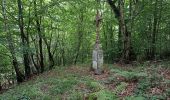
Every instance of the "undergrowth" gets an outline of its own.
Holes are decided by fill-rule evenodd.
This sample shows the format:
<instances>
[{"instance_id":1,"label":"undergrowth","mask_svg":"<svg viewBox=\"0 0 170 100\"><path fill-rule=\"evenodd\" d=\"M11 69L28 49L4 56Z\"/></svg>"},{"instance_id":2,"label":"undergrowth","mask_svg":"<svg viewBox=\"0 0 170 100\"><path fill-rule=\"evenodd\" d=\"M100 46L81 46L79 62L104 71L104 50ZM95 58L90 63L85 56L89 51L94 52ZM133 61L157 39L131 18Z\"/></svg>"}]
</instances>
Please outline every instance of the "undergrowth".
<instances>
[{"instance_id":1,"label":"undergrowth","mask_svg":"<svg viewBox=\"0 0 170 100\"><path fill-rule=\"evenodd\" d=\"M153 66L151 67L153 68L148 68L148 69L143 66L129 69L125 69L118 67L113 66L109 66L108 69L110 71L106 78L97 80L90 74L92 73L84 74L82 72L78 73L78 70L75 74L74 70L66 70L70 68L68 67L57 68L53 70L43 74L37 77L32 80L19 85L13 88L2 94L0 94L0 100L117 100L121 99L126 100L166 100L169 96L170 98L170 80L166 79L165 78L162 74L158 73L158 69ZM137 85L133 87L133 90L131 94L125 95L127 94L121 94L125 91L129 92L128 91L128 86L132 83ZM79 67L75 69L82 70L86 70L87 72L88 68L84 69L86 67ZM107 87L111 84L112 88ZM94 76L97 77L99 76Z\"/></svg>"}]
</instances>

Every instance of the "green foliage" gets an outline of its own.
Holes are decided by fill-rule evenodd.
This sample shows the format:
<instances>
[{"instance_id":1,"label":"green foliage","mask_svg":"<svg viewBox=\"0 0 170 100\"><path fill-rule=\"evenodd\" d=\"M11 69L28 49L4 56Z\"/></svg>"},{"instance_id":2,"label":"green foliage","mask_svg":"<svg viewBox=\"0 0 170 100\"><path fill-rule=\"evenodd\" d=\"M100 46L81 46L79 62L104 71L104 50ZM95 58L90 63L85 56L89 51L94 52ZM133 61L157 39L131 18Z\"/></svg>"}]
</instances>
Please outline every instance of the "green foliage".
<instances>
[{"instance_id":1,"label":"green foliage","mask_svg":"<svg viewBox=\"0 0 170 100\"><path fill-rule=\"evenodd\" d=\"M165 100L167 98L163 95L154 95L149 97L148 98L148 99L153 100Z\"/></svg>"},{"instance_id":2,"label":"green foliage","mask_svg":"<svg viewBox=\"0 0 170 100\"><path fill-rule=\"evenodd\" d=\"M157 87L164 86L162 85L169 86L169 80L162 79L162 76L158 74L153 74L156 73L156 68L150 72L148 76L143 78L141 78L138 80L134 89L133 95L125 97L120 97L121 93L128 90L129 84L130 83L125 80L123 80L119 81L116 76L113 76L116 74L110 73L107 81L110 80L110 82L106 83L99 81L94 80L94 78L90 76L86 75L82 75L82 73L76 73L75 75L74 71L68 71L68 67L57 67L57 68L53 70L43 74L32 80L18 86L17 86L2 94L0 94L0 98L3 100L16 100L20 99L29 100L51 100L53 99L60 100L64 98L68 100L81 100L82 98L86 98L87 100L91 100L95 99L100 100L119 100L120 98L126 100L166 100L166 98L170 95L169 88L167 87L166 90L159 94L154 94L150 93L150 89ZM128 70L126 71L130 73L134 70L135 71L140 69L138 68L134 69ZM109 84L110 85L114 84L113 89L108 87ZM121 70L120 68L116 70Z\"/></svg>"},{"instance_id":3,"label":"green foliage","mask_svg":"<svg viewBox=\"0 0 170 100\"><path fill-rule=\"evenodd\" d=\"M125 100L146 100L146 98L142 96L128 96L130 97L126 97Z\"/></svg>"},{"instance_id":4,"label":"green foliage","mask_svg":"<svg viewBox=\"0 0 170 100\"><path fill-rule=\"evenodd\" d=\"M128 83L122 82L118 85L117 85L114 91L117 95L118 94L126 88L127 84Z\"/></svg>"},{"instance_id":5,"label":"green foliage","mask_svg":"<svg viewBox=\"0 0 170 100\"><path fill-rule=\"evenodd\" d=\"M130 71L125 71L117 69L111 69L111 73L112 72L116 73L116 75L122 76L128 81L138 81L139 79L147 76L147 74L143 72L136 72L132 71L134 72Z\"/></svg>"},{"instance_id":6,"label":"green foliage","mask_svg":"<svg viewBox=\"0 0 170 100\"><path fill-rule=\"evenodd\" d=\"M72 91L70 95L69 93L69 98L68 96L67 100L81 100L83 98L83 94L81 92L73 91Z\"/></svg>"},{"instance_id":7,"label":"green foliage","mask_svg":"<svg viewBox=\"0 0 170 100\"><path fill-rule=\"evenodd\" d=\"M107 83L112 83L113 82L118 83L119 82L117 78L118 77L111 76L109 77L108 78L106 82Z\"/></svg>"},{"instance_id":8,"label":"green foliage","mask_svg":"<svg viewBox=\"0 0 170 100\"><path fill-rule=\"evenodd\" d=\"M170 96L170 89L169 88L165 91L167 92L167 96Z\"/></svg>"},{"instance_id":9,"label":"green foliage","mask_svg":"<svg viewBox=\"0 0 170 100\"><path fill-rule=\"evenodd\" d=\"M93 93L89 95L88 100L95 100L93 99L102 100L113 100L117 98L117 96L113 93L109 91L105 90L100 90L100 91Z\"/></svg>"},{"instance_id":10,"label":"green foliage","mask_svg":"<svg viewBox=\"0 0 170 100\"><path fill-rule=\"evenodd\" d=\"M138 85L137 88L136 93L138 94L142 94L146 92L151 86L151 84L149 80L145 79L141 80L140 80Z\"/></svg>"},{"instance_id":11,"label":"green foliage","mask_svg":"<svg viewBox=\"0 0 170 100\"><path fill-rule=\"evenodd\" d=\"M3 46L0 44L0 53L1 51L0 56L1 61L0 62L0 72L2 73L6 73L10 71L11 71L12 65L11 67L10 55L8 49Z\"/></svg>"},{"instance_id":12,"label":"green foliage","mask_svg":"<svg viewBox=\"0 0 170 100\"><path fill-rule=\"evenodd\" d=\"M95 82L87 81L87 83L86 83L89 88L93 91L98 91L104 88L99 82Z\"/></svg>"},{"instance_id":13,"label":"green foliage","mask_svg":"<svg viewBox=\"0 0 170 100\"><path fill-rule=\"evenodd\" d=\"M18 96L18 100L29 100L31 99L24 94L23 96L19 97Z\"/></svg>"},{"instance_id":14,"label":"green foliage","mask_svg":"<svg viewBox=\"0 0 170 100\"><path fill-rule=\"evenodd\" d=\"M62 80L57 80L55 81L55 85L54 85L50 87L51 89L50 90L50 94L54 95L61 94L62 94L67 91L73 88L74 85L76 85L77 81L73 79L60 79ZM48 84L50 84L49 82Z\"/></svg>"},{"instance_id":15,"label":"green foliage","mask_svg":"<svg viewBox=\"0 0 170 100\"><path fill-rule=\"evenodd\" d=\"M161 94L159 95L155 95L149 94L150 89L153 88L162 86L162 82L164 82L163 77L157 73L156 73L154 69L152 73L151 71L149 74L150 75L144 78L139 80L139 82L135 91L135 94L144 96L144 97L149 99L150 100L165 99L165 95Z\"/></svg>"},{"instance_id":16,"label":"green foliage","mask_svg":"<svg viewBox=\"0 0 170 100\"><path fill-rule=\"evenodd\" d=\"M73 89L71 88L75 88L74 87L78 82L77 77L79 77L74 75L68 74L61 74L60 78L59 79L57 75L53 76L50 77L45 74L45 75L37 77L35 80L29 81L24 84L19 85L10 90L6 92L2 95L0 95L0 98L3 100L15 100L22 99L45 100L50 100L56 98L56 100L60 99L60 95L63 93L67 92L68 91ZM65 73L63 69L65 68L57 68L56 70L55 68L55 73L61 73L59 72Z\"/></svg>"}]
</instances>

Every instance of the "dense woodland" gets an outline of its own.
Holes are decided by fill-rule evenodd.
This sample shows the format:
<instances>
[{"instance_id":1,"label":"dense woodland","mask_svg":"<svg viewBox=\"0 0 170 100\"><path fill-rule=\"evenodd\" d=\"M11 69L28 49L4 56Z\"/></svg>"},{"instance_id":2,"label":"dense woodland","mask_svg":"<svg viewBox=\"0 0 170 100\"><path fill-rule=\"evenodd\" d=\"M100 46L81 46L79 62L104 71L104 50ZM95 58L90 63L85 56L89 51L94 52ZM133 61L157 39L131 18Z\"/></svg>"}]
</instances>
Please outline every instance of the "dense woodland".
<instances>
[{"instance_id":1,"label":"dense woodland","mask_svg":"<svg viewBox=\"0 0 170 100\"><path fill-rule=\"evenodd\" d=\"M85 64L89 64L89 68L92 61L92 51L96 42L99 42L102 47L104 55L104 63L109 64L118 63L122 65L137 63L143 63L147 61L160 61L167 60L170 56L170 0L1 0L0 6L0 79L0 91L4 88L3 84L11 84L20 83L30 79L32 76L39 75L47 71L52 70L56 67Z\"/></svg>"}]
</instances>

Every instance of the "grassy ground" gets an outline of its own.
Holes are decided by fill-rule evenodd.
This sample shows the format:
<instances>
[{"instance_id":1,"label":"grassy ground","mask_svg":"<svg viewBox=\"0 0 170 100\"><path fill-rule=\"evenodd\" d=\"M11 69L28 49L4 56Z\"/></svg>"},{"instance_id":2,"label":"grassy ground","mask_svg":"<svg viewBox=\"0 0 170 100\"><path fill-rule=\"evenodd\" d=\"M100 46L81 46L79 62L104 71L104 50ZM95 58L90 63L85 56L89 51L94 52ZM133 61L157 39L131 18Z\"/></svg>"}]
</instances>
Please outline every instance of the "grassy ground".
<instances>
[{"instance_id":1,"label":"grassy ground","mask_svg":"<svg viewBox=\"0 0 170 100\"><path fill-rule=\"evenodd\" d=\"M146 62L145 64L139 65L137 64L133 66L130 65L122 66L116 64L112 65L105 65L105 69L104 74L100 75L94 75L94 73L89 71L89 66L79 67L81 66L58 67L52 71L46 72L39 76L33 77L31 80L16 86L0 95L0 100L121 100L170 100L170 71L168 68L169 64L163 63L165 64L159 63L151 64Z\"/></svg>"}]
</instances>

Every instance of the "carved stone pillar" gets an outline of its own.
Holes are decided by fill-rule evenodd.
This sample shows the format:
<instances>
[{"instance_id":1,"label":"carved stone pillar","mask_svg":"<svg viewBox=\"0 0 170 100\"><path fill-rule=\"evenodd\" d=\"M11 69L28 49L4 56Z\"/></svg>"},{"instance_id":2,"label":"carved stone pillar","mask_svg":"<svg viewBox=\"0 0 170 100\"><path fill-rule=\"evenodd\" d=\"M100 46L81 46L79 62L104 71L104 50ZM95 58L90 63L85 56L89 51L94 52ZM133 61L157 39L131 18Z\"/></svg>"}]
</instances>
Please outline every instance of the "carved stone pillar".
<instances>
[{"instance_id":1,"label":"carved stone pillar","mask_svg":"<svg viewBox=\"0 0 170 100\"><path fill-rule=\"evenodd\" d=\"M99 75L102 74L103 70L103 51L101 47L102 46L95 46L95 48L94 48L92 57L93 59L92 63L92 67L95 73L95 74Z\"/></svg>"}]
</instances>

